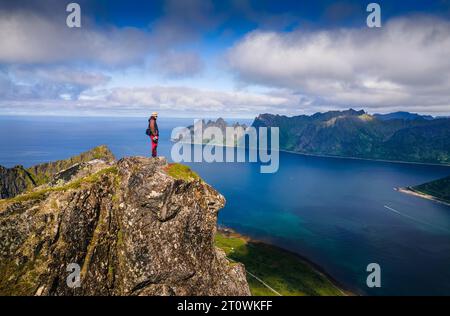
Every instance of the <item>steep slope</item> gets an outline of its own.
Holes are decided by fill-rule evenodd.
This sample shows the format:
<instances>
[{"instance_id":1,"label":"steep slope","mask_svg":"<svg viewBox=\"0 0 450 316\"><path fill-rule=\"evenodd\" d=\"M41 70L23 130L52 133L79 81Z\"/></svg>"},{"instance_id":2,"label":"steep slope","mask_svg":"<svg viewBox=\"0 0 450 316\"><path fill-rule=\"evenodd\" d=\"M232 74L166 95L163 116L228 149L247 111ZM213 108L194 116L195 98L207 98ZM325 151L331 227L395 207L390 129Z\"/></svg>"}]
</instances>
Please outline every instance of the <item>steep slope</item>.
<instances>
[{"instance_id":1,"label":"steep slope","mask_svg":"<svg viewBox=\"0 0 450 316\"><path fill-rule=\"evenodd\" d=\"M413 119L411 115L406 119L379 119L375 116L369 115L362 111L356 111L351 109L346 111L334 111L323 113L317 113L311 116L304 115L291 117L267 114L259 115L253 122L253 127L280 127L280 149L309 154L341 156L363 158L418 162L450 164L450 119L443 118L439 119Z\"/></svg>"},{"instance_id":2,"label":"steep slope","mask_svg":"<svg viewBox=\"0 0 450 316\"><path fill-rule=\"evenodd\" d=\"M102 145L80 154L65 160L61 160L53 162L36 165L26 169L22 166L16 166L12 168L5 168L0 165L0 197L1 199L13 197L34 187L40 185L47 183L55 174L70 167L77 163L86 162L96 159L101 159L107 161L114 161L114 156L106 146Z\"/></svg>"},{"instance_id":3,"label":"steep slope","mask_svg":"<svg viewBox=\"0 0 450 316\"><path fill-rule=\"evenodd\" d=\"M250 295L243 265L229 262L222 251L214 247L214 239L218 210L223 207L225 201L222 196L188 169L169 164L163 159L133 157L111 162L99 160L78 164L58 174L46 184L11 199L0 200L0 295ZM77 264L80 268L80 286L74 288L66 281L73 271L70 264Z\"/></svg>"},{"instance_id":4,"label":"steep slope","mask_svg":"<svg viewBox=\"0 0 450 316\"><path fill-rule=\"evenodd\" d=\"M12 197L32 188L35 186L35 181L30 173L22 166L16 166L12 168L5 168L0 165L0 199Z\"/></svg>"}]
</instances>

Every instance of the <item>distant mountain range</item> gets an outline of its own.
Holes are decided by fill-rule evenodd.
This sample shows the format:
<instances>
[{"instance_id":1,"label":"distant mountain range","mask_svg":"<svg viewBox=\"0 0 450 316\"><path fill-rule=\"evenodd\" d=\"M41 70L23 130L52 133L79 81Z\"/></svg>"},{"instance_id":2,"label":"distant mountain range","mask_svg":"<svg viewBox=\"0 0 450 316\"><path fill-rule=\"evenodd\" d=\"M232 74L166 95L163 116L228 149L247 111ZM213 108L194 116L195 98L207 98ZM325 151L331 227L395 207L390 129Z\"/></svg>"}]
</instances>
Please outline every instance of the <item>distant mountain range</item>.
<instances>
[{"instance_id":1,"label":"distant mountain range","mask_svg":"<svg viewBox=\"0 0 450 316\"><path fill-rule=\"evenodd\" d=\"M310 116L304 115L291 117L269 114L262 114L255 118L252 127L280 127L280 149L308 154L323 155L412 162L450 164L450 118L435 118L407 112L399 112L388 114L379 114L371 115L362 110L358 111L351 109L344 111L331 111L323 113L317 113Z\"/></svg>"},{"instance_id":2,"label":"distant mountain range","mask_svg":"<svg viewBox=\"0 0 450 316\"><path fill-rule=\"evenodd\" d=\"M245 124L241 124L237 122L233 124L228 124L223 118L219 118L215 121L211 120L206 121L202 119L202 123L201 127L202 131L199 135L203 135L203 133L206 129L211 127L218 128L222 132L223 138L219 140L215 139L211 139L203 137L202 142L203 144L218 145L225 145L226 131L226 127L234 127L237 133L236 137L233 141L234 144L237 145L237 141L244 135L244 132L247 127ZM195 142L194 135L198 126L191 125L187 127L189 129L192 139L191 141L187 140L187 142Z\"/></svg>"},{"instance_id":3,"label":"distant mountain range","mask_svg":"<svg viewBox=\"0 0 450 316\"><path fill-rule=\"evenodd\" d=\"M433 116L427 115L421 115L416 113L412 113L400 111L399 112L395 112L387 114L374 114L373 116L380 120L384 120L384 121L397 119L404 120L434 120Z\"/></svg>"}]
</instances>

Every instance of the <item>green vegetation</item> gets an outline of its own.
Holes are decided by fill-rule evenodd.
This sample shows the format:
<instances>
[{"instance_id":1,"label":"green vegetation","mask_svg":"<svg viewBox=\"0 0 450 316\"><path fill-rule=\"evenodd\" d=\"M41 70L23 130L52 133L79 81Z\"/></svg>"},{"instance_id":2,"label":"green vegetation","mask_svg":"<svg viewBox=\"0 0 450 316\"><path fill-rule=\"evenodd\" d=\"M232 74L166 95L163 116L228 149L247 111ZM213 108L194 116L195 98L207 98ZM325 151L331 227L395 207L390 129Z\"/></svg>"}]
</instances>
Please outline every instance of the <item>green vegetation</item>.
<instances>
[{"instance_id":1,"label":"green vegetation","mask_svg":"<svg viewBox=\"0 0 450 316\"><path fill-rule=\"evenodd\" d=\"M412 190L417 192L426 194L434 197L445 202L450 203L450 176L441 179L433 181L413 187Z\"/></svg>"},{"instance_id":2,"label":"green vegetation","mask_svg":"<svg viewBox=\"0 0 450 316\"><path fill-rule=\"evenodd\" d=\"M39 275L38 271L45 266L40 258L39 258L22 263L12 260L1 262L0 267L0 293L5 296L27 296L34 295L35 292L39 283Z\"/></svg>"},{"instance_id":3,"label":"green vegetation","mask_svg":"<svg viewBox=\"0 0 450 316\"><path fill-rule=\"evenodd\" d=\"M187 166L177 163L172 163L167 166L165 170L166 170L167 174L176 179L181 179L187 181L191 181L196 180L201 178Z\"/></svg>"},{"instance_id":4,"label":"green vegetation","mask_svg":"<svg viewBox=\"0 0 450 316\"><path fill-rule=\"evenodd\" d=\"M48 171L42 171L32 170L32 168L28 168L30 169L27 169L36 186L39 186L49 182L53 174L54 173L52 173Z\"/></svg>"},{"instance_id":5,"label":"green vegetation","mask_svg":"<svg viewBox=\"0 0 450 316\"><path fill-rule=\"evenodd\" d=\"M280 149L306 154L334 156L399 161L427 163L450 164L450 118L427 119L423 117L411 115L406 118L381 118L375 115L369 115L363 111L349 110L345 111L332 111L324 113L319 113L309 116L303 115L291 117L268 114L259 115L253 122L253 127L279 127L280 133Z\"/></svg>"},{"instance_id":6,"label":"green vegetation","mask_svg":"<svg viewBox=\"0 0 450 316\"><path fill-rule=\"evenodd\" d=\"M217 232L215 242L216 246L224 250L228 257L233 260L244 264L248 272L255 275L281 294L287 296L319 296L323 295L328 296L336 296L343 295L343 292L334 285L329 279L306 262L294 254L273 246L257 242L248 241L244 238L234 234L230 236L223 233ZM247 279L251 290L252 295L259 296L277 295L269 289L251 275L247 275Z\"/></svg>"},{"instance_id":7,"label":"green vegetation","mask_svg":"<svg viewBox=\"0 0 450 316\"><path fill-rule=\"evenodd\" d=\"M101 145L79 155L63 160L59 160L54 162L46 163L34 166L27 169L37 186L47 183L55 174L72 166L77 163L86 162L90 161L94 159L104 159L108 161L115 160L113 155L107 146Z\"/></svg>"},{"instance_id":8,"label":"green vegetation","mask_svg":"<svg viewBox=\"0 0 450 316\"><path fill-rule=\"evenodd\" d=\"M57 187L50 187L40 190L22 194L12 198L0 200L0 205L6 203L17 203L32 200L37 200L45 198L48 193L55 192L66 191L70 189L76 189L81 187L82 185L95 183L99 181L103 175L108 174L112 174L117 175L118 173L117 167L108 167L86 177L76 180L65 185Z\"/></svg>"},{"instance_id":9,"label":"green vegetation","mask_svg":"<svg viewBox=\"0 0 450 316\"><path fill-rule=\"evenodd\" d=\"M102 145L96 147L91 150L90 151L90 156L91 154L94 159L105 159L103 158L110 159L114 159L114 156L106 145ZM84 156L82 159L86 159Z\"/></svg>"},{"instance_id":10,"label":"green vegetation","mask_svg":"<svg viewBox=\"0 0 450 316\"><path fill-rule=\"evenodd\" d=\"M122 246L123 244L123 235L122 230L119 229L117 233L117 244L118 246Z\"/></svg>"},{"instance_id":11,"label":"green vegetation","mask_svg":"<svg viewBox=\"0 0 450 316\"><path fill-rule=\"evenodd\" d=\"M102 159L109 162L114 161L115 159L112 153L106 146L102 145L76 156L63 160L36 165L25 169L23 166L18 166L11 168L5 168L0 165L0 198L11 198L25 192L29 191L38 186L46 184L58 173L71 167L79 163L87 162L96 159Z\"/></svg>"}]
</instances>

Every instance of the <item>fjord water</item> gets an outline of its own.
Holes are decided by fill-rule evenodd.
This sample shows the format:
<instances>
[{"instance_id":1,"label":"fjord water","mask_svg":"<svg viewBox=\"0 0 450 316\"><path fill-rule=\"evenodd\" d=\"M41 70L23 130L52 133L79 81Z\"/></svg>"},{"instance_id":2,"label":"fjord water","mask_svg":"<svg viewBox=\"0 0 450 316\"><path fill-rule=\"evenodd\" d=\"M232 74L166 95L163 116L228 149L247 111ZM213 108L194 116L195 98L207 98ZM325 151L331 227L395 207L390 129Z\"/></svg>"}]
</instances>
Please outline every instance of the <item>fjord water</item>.
<instances>
[{"instance_id":1,"label":"fjord water","mask_svg":"<svg viewBox=\"0 0 450 316\"><path fill-rule=\"evenodd\" d=\"M344 286L360 294L377 295L450 295L450 207L430 201L397 192L392 188L418 184L449 175L450 167L381 162L347 159L314 157L281 152L279 172L272 174L261 174L259 163L194 163L188 164L227 198L227 204L219 215L219 223L257 239L269 242L302 255L320 266ZM26 166L53 160L66 158L101 144L107 144L118 158L133 155L150 155L149 139L144 134L148 119L122 118L0 117L0 164L9 167L20 163ZM159 149L162 156L170 157L170 132L173 127L190 125L194 121L187 119L159 119L161 137ZM366 286L367 268L368 263L378 263L381 268L381 288L371 289Z\"/></svg>"}]
</instances>

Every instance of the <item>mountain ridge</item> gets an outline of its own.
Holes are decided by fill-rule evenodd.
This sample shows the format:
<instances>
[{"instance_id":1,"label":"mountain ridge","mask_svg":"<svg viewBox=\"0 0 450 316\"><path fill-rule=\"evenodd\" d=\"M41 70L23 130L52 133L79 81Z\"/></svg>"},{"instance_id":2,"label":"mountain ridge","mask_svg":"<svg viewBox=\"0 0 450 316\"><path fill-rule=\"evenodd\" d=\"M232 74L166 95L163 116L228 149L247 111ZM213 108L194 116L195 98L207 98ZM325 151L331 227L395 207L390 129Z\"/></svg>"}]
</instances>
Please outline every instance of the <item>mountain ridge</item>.
<instances>
[{"instance_id":1,"label":"mountain ridge","mask_svg":"<svg viewBox=\"0 0 450 316\"><path fill-rule=\"evenodd\" d=\"M373 114L373 116L381 120L391 120L395 119L412 120L431 120L435 119L433 116L429 115L421 115L417 113L413 113L402 111L398 111L396 112L384 114Z\"/></svg>"},{"instance_id":2,"label":"mountain ridge","mask_svg":"<svg viewBox=\"0 0 450 316\"><path fill-rule=\"evenodd\" d=\"M310 116L304 115L290 117L265 113L257 116L253 122L252 127L280 127L280 149L306 154L359 158L409 162L446 164L450 164L450 119L444 118L436 118L431 120L423 119L403 119L381 120L375 116L368 114L362 110L358 111L351 109L344 111L333 111L322 113L316 113Z\"/></svg>"},{"instance_id":3,"label":"mountain ridge","mask_svg":"<svg viewBox=\"0 0 450 316\"><path fill-rule=\"evenodd\" d=\"M0 165L0 199L10 198L38 186L46 183L59 172L79 163L84 163L96 159L100 159L111 162L115 160L115 157L106 145L100 145L78 155L62 160L35 165L28 168L18 165L12 168L6 168Z\"/></svg>"}]
</instances>

